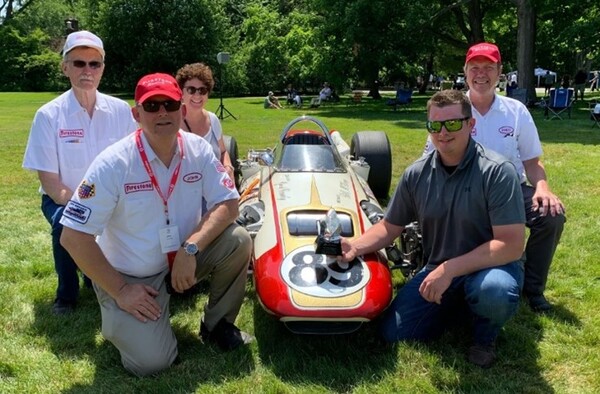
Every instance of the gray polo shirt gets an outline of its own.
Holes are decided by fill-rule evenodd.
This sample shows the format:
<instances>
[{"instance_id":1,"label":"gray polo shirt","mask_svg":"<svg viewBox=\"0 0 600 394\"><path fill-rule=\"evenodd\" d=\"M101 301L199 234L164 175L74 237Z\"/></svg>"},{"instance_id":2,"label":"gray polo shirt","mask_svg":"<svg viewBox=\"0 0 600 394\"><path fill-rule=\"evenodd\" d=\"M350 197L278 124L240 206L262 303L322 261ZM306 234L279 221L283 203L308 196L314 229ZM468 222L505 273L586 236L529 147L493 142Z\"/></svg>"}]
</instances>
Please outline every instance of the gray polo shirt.
<instances>
[{"instance_id":1,"label":"gray polo shirt","mask_svg":"<svg viewBox=\"0 0 600 394\"><path fill-rule=\"evenodd\" d=\"M513 164L503 157L490 150L486 150L472 139L470 139L466 154L454 172L449 175L442 165L436 149L410 165L403 175L391 200L384 218L392 224L404 226L414 221L418 221L422 230L425 261L431 268L449 259L466 253L493 238L492 226L525 223L525 215L519 178Z\"/></svg>"}]
</instances>

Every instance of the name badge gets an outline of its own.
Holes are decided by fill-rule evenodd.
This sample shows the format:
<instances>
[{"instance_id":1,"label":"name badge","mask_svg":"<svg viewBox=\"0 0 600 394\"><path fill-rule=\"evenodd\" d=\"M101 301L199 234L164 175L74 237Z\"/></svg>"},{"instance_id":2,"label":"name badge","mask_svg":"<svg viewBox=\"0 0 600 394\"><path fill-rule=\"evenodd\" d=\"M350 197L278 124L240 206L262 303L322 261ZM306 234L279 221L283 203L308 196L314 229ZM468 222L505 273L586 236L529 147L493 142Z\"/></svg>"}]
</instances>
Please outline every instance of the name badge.
<instances>
[{"instance_id":1,"label":"name badge","mask_svg":"<svg viewBox=\"0 0 600 394\"><path fill-rule=\"evenodd\" d=\"M178 226L172 225L163 228L159 230L159 234L162 253L166 254L170 252L177 251L181 244L179 236Z\"/></svg>"}]
</instances>

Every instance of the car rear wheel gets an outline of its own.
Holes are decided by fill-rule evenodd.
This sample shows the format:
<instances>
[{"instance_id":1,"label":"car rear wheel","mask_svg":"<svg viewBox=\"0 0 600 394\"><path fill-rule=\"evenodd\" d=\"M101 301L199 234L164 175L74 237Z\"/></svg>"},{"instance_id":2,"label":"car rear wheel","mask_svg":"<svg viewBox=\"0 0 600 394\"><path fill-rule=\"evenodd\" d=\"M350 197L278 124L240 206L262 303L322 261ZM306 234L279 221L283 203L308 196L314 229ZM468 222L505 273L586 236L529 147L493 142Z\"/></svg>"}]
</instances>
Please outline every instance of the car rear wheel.
<instances>
[{"instance_id":1,"label":"car rear wheel","mask_svg":"<svg viewBox=\"0 0 600 394\"><path fill-rule=\"evenodd\" d=\"M237 189L239 189L240 184L241 180L241 172L238 160L239 153L236 139L234 137L227 135L223 135L223 139L225 147L230 157L232 164L234 168L234 181Z\"/></svg>"},{"instance_id":2,"label":"car rear wheel","mask_svg":"<svg viewBox=\"0 0 600 394\"><path fill-rule=\"evenodd\" d=\"M352 137L350 154L356 159L363 156L370 167L369 175L367 181L375 196L379 199L383 199L388 197L391 182L392 168L391 150L389 140L386 134L381 131L362 131L357 133Z\"/></svg>"}]
</instances>

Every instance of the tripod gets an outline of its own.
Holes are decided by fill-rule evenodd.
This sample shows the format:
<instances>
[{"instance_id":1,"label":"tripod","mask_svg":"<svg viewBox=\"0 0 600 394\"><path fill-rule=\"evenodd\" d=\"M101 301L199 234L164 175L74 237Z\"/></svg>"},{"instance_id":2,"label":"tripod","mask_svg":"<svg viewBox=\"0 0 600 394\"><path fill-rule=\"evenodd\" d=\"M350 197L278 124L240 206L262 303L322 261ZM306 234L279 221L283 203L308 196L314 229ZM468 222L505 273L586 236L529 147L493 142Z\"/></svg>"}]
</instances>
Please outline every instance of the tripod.
<instances>
[{"instance_id":1,"label":"tripod","mask_svg":"<svg viewBox=\"0 0 600 394\"><path fill-rule=\"evenodd\" d=\"M223 103L223 87L224 85L222 75L222 66L223 65L219 64L219 81L220 87L219 85L220 99L220 104L216 111L215 112L220 120L222 120L227 117L231 116L233 119L237 120L237 119L230 111L226 109ZM225 117L222 112L226 112L227 114Z\"/></svg>"}]
</instances>

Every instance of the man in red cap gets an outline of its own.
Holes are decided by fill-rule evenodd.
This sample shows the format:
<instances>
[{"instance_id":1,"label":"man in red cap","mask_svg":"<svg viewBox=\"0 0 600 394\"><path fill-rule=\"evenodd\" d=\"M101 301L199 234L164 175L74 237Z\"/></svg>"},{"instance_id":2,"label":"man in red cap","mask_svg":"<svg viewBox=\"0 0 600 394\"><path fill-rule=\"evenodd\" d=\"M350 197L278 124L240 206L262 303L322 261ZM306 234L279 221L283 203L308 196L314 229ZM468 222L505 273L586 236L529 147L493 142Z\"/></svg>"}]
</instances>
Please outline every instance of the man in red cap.
<instances>
[{"instance_id":1,"label":"man in red cap","mask_svg":"<svg viewBox=\"0 0 600 394\"><path fill-rule=\"evenodd\" d=\"M74 195L65 208L61 222L65 227L60 241L73 257L78 265L93 281L102 314L102 334L119 349L124 367L135 375L144 376L158 372L170 366L177 356L177 342L169 321L169 291L181 292L193 286L198 280L210 276L209 298L201 323L200 335L205 342L215 342L222 350L231 350L253 339L233 324L238 314L244 297L247 269L251 251L251 238L245 230L234 223L238 215L238 194L232 181L206 141L195 134L182 132L178 126L186 108L181 106L182 93L175 79L168 74L149 74L140 79L135 90L135 104L132 111L141 128L103 152L94 160Z\"/></svg>"},{"instance_id":2,"label":"man in red cap","mask_svg":"<svg viewBox=\"0 0 600 394\"><path fill-rule=\"evenodd\" d=\"M467 53L464 69L469 89L467 93L471 101L476 124L471 133L473 139L485 147L494 150L506 157L514 164L521 179L521 185L527 219L526 224L530 231L524 254L525 278L523 292L533 312L545 312L551 310L551 305L546 299L544 295L549 269L564 227L565 217L565 207L558 197L552 192L548 183L545 170L540 158L543 152L536 126L527 108L519 101L497 94L496 88L502 68L500 51L495 44L483 42L471 46ZM428 140L426 151L434 148Z\"/></svg>"}]
</instances>

